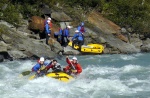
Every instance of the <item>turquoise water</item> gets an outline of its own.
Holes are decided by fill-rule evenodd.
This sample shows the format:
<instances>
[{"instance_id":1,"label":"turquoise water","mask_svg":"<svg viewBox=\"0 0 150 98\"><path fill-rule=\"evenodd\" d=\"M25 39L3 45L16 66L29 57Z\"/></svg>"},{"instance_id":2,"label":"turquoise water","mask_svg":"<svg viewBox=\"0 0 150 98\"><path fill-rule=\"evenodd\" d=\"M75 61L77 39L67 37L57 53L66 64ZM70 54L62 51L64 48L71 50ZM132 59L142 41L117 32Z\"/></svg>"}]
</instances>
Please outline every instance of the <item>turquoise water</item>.
<instances>
[{"instance_id":1,"label":"turquoise water","mask_svg":"<svg viewBox=\"0 0 150 98\"><path fill-rule=\"evenodd\" d=\"M24 61L16 61L6 62L0 63L0 98L55 98L150 98L150 62L149 64L150 57L150 53L145 54L139 53L138 54L126 55L115 54L113 55L92 55L78 56L78 60L81 64L83 68L83 71L81 75L76 79L68 83L64 83L57 80L45 77L43 77L33 80L28 80L28 76L24 77L19 77L19 74L24 71L29 70L33 67L32 66L37 62L35 61L28 60ZM63 59L58 61L64 66L66 65L65 58L64 56ZM72 56L69 57L72 58Z\"/></svg>"}]
</instances>

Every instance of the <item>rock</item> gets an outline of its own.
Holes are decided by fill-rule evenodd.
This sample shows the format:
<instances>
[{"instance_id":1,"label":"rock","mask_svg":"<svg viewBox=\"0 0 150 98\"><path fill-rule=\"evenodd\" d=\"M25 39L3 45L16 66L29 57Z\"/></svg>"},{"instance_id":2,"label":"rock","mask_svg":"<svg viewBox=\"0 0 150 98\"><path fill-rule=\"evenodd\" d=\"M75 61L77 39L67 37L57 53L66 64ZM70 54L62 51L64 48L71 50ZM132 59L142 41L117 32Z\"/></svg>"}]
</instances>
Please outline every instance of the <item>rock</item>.
<instances>
[{"instance_id":1,"label":"rock","mask_svg":"<svg viewBox=\"0 0 150 98\"><path fill-rule=\"evenodd\" d=\"M109 54L111 50L111 48L105 48L103 52L105 54Z\"/></svg>"},{"instance_id":2,"label":"rock","mask_svg":"<svg viewBox=\"0 0 150 98\"><path fill-rule=\"evenodd\" d=\"M0 41L0 52L6 52L7 50L8 45L2 41Z\"/></svg>"},{"instance_id":3,"label":"rock","mask_svg":"<svg viewBox=\"0 0 150 98\"><path fill-rule=\"evenodd\" d=\"M100 37L98 38L101 44L105 44L106 42L106 40L102 37Z\"/></svg>"},{"instance_id":4,"label":"rock","mask_svg":"<svg viewBox=\"0 0 150 98\"><path fill-rule=\"evenodd\" d=\"M90 13L88 17L88 21L92 24L97 28L100 29L98 30L106 34L112 34L119 38L120 39L126 42L128 42L128 40L125 36L120 33L121 28L117 25L111 21L105 18L100 14L97 13L93 11L93 12Z\"/></svg>"},{"instance_id":5,"label":"rock","mask_svg":"<svg viewBox=\"0 0 150 98\"><path fill-rule=\"evenodd\" d=\"M138 34L135 33L130 36L133 38L139 38L139 34Z\"/></svg>"},{"instance_id":6,"label":"rock","mask_svg":"<svg viewBox=\"0 0 150 98\"><path fill-rule=\"evenodd\" d=\"M3 55L0 55L0 62L3 62L4 60L4 59Z\"/></svg>"},{"instance_id":7,"label":"rock","mask_svg":"<svg viewBox=\"0 0 150 98\"><path fill-rule=\"evenodd\" d=\"M14 30L16 30L16 27L9 23L3 20L0 20L0 24L8 27Z\"/></svg>"},{"instance_id":8,"label":"rock","mask_svg":"<svg viewBox=\"0 0 150 98\"><path fill-rule=\"evenodd\" d=\"M44 29L44 19L38 16L33 16L32 15L31 20L29 23L29 29L34 30L38 30L42 32Z\"/></svg>"},{"instance_id":9,"label":"rock","mask_svg":"<svg viewBox=\"0 0 150 98\"><path fill-rule=\"evenodd\" d=\"M125 28L121 28L121 33L127 33L127 30Z\"/></svg>"},{"instance_id":10,"label":"rock","mask_svg":"<svg viewBox=\"0 0 150 98\"><path fill-rule=\"evenodd\" d=\"M128 42L128 40L125 36L120 33L117 33L116 36L120 39L125 42Z\"/></svg>"},{"instance_id":11,"label":"rock","mask_svg":"<svg viewBox=\"0 0 150 98\"><path fill-rule=\"evenodd\" d=\"M128 29L127 27L127 31L130 33L134 31L133 30L130 26Z\"/></svg>"},{"instance_id":12,"label":"rock","mask_svg":"<svg viewBox=\"0 0 150 98\"><path fill-rule=\"evenodd\" d=\"M78 50L74 50L72 47L68 46L64 49L64 50L63 54L66 55L77 55L81 54Z\"/></svg>"},{"instance_id":13,"label":"rock","mask_svg":"<svg viewBox=\"0 0 150 98\"><path fill-rule=\"evenodd\" d=\"M28 56L21 51L16 50L12 50L7 52L15 59L27 58Z\"/></svg>"},{"instance_id":14,"label":"rock","mask_svg":"<svg viewBox=\"0 0 150 98\"><path fill-rule=\"evenodd\" d=\"M12 43L12 40L10 36L9 38L9 36L5 34L6 35L2 34L1 38L2 36L2 38L5 43Z\"/></svg>"},{"instance_id":15,"label":"rock","mask_svg":"<svg viewBox=\"0 0 150 98\"><path fill-rule=\"evenodd\" d=\"M51 17L56 21L61 22L65 22L72 21L72 19L67 15L63 12L52 12Z\"/></svg>"},{"instance_id":16,"label":"rock","mask_svg":"<svg viewBox=\"0 0 150 98\"><path fill-rule=\"evenodd\" d=\"M150 39L148 37L144 42L143 40L143 45L141 47L141 51L144 52L150 52Z\"/></svg>"},{"instance_id":17,"label":"rock","mask_svg":"<svg viewBox=\"0 0 150 98\"><path fill-rule=\"evenodd\" d=\"M50 38L48 42L48 43L50 46L52 51L56 52L54 53L60 53L58 52L63 51L63 49L59 42L58 43L55 39L51 38Z\"/></svg>"},{"instance_id":18,"label":"rock","mask_svg":"<svg viewBox=\"0 0 150 98\"><path fill-rule=\"evenodd\" d=\"M8 49L10 49L9 52L12 56L12 57L17 59L18 58L29 57L36 56L38 57L43 56L52 57L56 57L56 54L52 51L50 50L52 49L41 40L40 41L35 39L28 38L28 36L25 36L18 32L13 30L12 29L7 27L8 26L4 26L3 29L6 32L2 32L2 34L6 36L7 35L9 37L11 37L10 42L12 43L8 43L11 45L11 48ZM1 28L1 24L0 26Z\"/></svg>"},{"instance_id":19,"label":"rock","mask_svg":"<svg viewBox=\"0 0 150 98\"><path fill-rule=\"evenodd\" d=\"M50 15L52 12L48 5L44 4L42 4L41 7L41 13L44 15Z\"/></svg>"},{"instance_id":20,"label":"rock","mask_svg":"<svg viewBox=\"0 0 150 98\"><path fill-rule=\"evenodd\" d=\"M104 32L106 34L111 34L118 33L119 32L121 28L117 25L115 24L111 21L105 18L100 14L99 14L94 11L93 11L89 14L88 19L88 21L97 27L101 30L103 31L101 32Z\"/></svg>"},{"instance_id":21,"label":"rock","mask_svg":"<svg viewBox=\"0 0 150 98\"><path fill-rule=\"evenodd\" d=\"M143 44L142 40L138 39L140 38L135 37L134 39L134 37L130 39L131 44L133 44L136 48L140 49L140 48Z\"/></svg>"}]
</instances>

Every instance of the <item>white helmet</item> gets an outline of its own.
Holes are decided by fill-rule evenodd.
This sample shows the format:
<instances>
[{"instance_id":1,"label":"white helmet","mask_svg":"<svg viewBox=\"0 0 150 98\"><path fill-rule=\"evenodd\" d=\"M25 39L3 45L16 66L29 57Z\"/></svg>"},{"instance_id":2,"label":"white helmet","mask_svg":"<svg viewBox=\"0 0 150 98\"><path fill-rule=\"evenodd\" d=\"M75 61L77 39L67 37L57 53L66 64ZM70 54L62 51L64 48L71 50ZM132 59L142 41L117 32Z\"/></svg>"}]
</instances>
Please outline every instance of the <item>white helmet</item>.
<instances>
[{"instance_id":1,"label":"white helmet","mask_svg":"<svg viewBox=\"0 0 150 98\"><path fill-rule=\"evenodd\" d=\"M68 25L67 28L71 29L70 28L72 27Z\"/></svg>"},{"instance_id":2,"label":"white helmet","mask_svg":"<svg viewBox=\"0 0 150 98\"><path fill-rule=\"evenodd\" d=\"M51 22L49 21L51 20L47 20L47 23Z\"/></svg>"},{"instance_id":3,"label":"white helmet","mask_svg":"<svg viewBox=\"0 0 150 98\"><path fill-rule=\"evenodd\" d=\"M74 60L77 60L77 58L75 57L71 58Z\"/></svg>"},{"instance_id":4,"label":"white helmet","mask_svg":"<svg viewBox=\"0 0 150 98\"><path fill-rule=\"evenodd\" d=\"M45 61L44 57L40 57L40 61Z\"/></svg>"},{"instance_id":5,"label":"white helmet","mask_svg":"<svg viewBox=\"0 0 150 98\"><path fill-rule=\"evenodd\" d=\"M48 19L49 20L51 21L51 18L49 16Z\"/></svg>"},{"instance_id":6,"label":"white helmet","mask_svg":"<svg viewBox=\"0 0 150 98\"><path fill-rule=\"evenodd\" d=\"M75 30L75 32L79 32L79 30Z\"/></svg>"}]
</instances>

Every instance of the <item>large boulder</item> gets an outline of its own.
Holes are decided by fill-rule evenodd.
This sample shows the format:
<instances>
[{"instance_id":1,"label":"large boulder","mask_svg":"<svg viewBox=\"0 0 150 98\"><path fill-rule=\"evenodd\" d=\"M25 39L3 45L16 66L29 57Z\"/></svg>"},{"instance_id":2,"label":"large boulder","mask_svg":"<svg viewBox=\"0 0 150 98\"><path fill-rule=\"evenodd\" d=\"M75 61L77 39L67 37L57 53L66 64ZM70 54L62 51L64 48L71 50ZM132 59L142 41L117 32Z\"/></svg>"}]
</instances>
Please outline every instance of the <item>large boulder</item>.
<instances>
[{"instance_id":1,"label":"large boulder","mask_svg":"<svg viewBox=\"0 0 150 98\"><path fill-rule=\"evenodd\" d=\"M14 58L16 59L21 58L27 58L27 57L29 58L33 56L39 57L42 56L51 57L55 57L56 55L52 50L51 52L51 48L47 45L46 46L45 41L40 40L32 39L27 36L22 35L22 33L20 33L16 31L15 31L8 27L4 25L0 25L0 28L4 28L2 29L6 32L1 32L2 34L0 35L6 35L4 36L0 36L2 37L4 42L6 41L6 43L8 39L4 37L7 36L8 38L12 38L10 39L9 39L11 43L9 43L9 46L7 43L7 45L2 44L4 43L0 44L3 45L4 48L3 48L3 50L10 49L8 50L7 50L10 55ZM7 47L5 48L4 46L6 46L8 45L8 47ZM11 45L11 48L8 48L10 47Z\"/></svg>"},{"instance_id":2,"label":"large boulder","mask_svg":"<svg viewBox=\"0 0 150 98\"><path fill-rule=\"evenodd\" d=\"M38 30L43 31L44 29L44 19L38 16L32 16L30 21L29 22L29 29L34 30Z\"/></svg>"},{"instance_id":3,"label":"large boulder","mask_svg":"<svg viewBox=\"0 0 150 98\"><path fill-rule=\"evenodd\" d=\"M62 52L63 50L63 49L59 42L52 38L50 38L48 42L48 43L50 46L52 51L54 51L56 53Z\"/></svg>"},{"instance_id":4,"label":"large boulder","mask_svg":"<svg viewBox=\"0 0 150 98\"><path fill-rule=\"evenodd\" d=\"M111 21L105 18L101 15L96 12L94 12L94 11L90 13L88 17L88 21L92 24L93 24L103 32L106 34L112 34L116 36L120 39L126 42L128 42L128 39L124 36L121 34L121 28L117 25Z\"/></svg>"}]
</instances>

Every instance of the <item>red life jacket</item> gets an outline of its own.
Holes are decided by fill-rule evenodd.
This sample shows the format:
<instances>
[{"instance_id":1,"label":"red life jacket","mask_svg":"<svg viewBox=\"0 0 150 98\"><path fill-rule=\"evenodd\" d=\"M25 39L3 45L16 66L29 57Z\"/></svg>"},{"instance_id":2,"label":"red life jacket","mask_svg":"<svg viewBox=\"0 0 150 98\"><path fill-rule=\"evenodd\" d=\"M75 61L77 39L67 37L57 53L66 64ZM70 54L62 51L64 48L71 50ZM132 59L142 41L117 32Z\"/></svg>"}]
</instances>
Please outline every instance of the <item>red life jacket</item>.
<instances>
[{"instance_id":1,"label":"red life jacket","mask_svg":"<svg viewBox=\"0 0 150 98\"><path fill-rule=\"evenodd\" d=\"M84 26L81 26L80 32L81 31L83 34L85 31Z\"/></svg>"},{"instance_id":2,"label":"red life jacket","mask_svg":"<svg viewBox=\"0 0 150 98\"><path fill-rule=\"evenodd\" d=\"M52 24L51 20L49 24L50 28L52 28ZM44 28L47 22L47 20L44 20Z\"/></svg>"}]
</instances>

